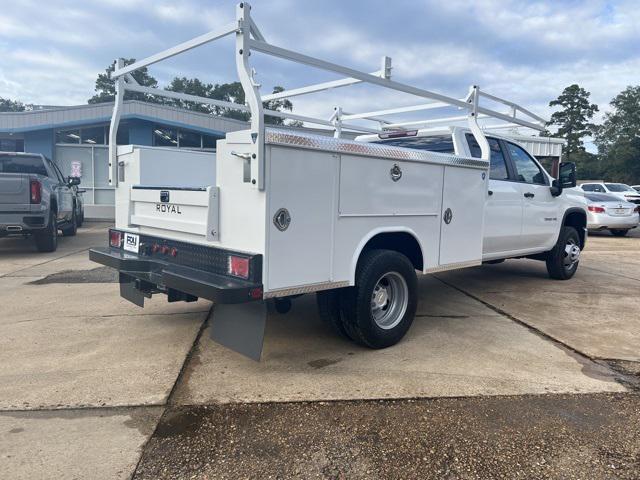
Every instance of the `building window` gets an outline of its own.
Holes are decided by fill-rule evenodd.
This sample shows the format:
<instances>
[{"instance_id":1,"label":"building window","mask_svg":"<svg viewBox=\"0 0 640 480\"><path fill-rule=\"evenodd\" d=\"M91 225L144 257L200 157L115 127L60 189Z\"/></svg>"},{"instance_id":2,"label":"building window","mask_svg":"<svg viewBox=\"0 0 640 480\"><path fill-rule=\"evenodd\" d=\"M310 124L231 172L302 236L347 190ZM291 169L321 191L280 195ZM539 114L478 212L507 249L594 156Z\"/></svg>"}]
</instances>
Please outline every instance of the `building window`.
<instances>
[{"instance_id":1,"label":"building window","mask_svg":"<svg viewBox=\"0 0 640 480\"><path fill-rule=\"evenodd\" d=\"M130 145L129 133L129 129L128 125L120 123L116 136L116 145ZM108 139L109 126L107 126L106 129L107 135Z\"/></svg>"},{"instance_id":2,"label":"building window","mask_svg":"<svg viewBox=\"0 0 640 480\"><path fill-rule=\"evenodd\" d=\"M85 128L81 129L81 143L86 144L97 145L95 144L101 145L105 144L105 126L100 126L96 127Z\"/></svg>"},{"instance_id":3,"label":"building window","mask_svg":"<svg viewBox=\"0 0 640 480\"><path fill-rule=\"evenodd\" d=\"M178 129L161 125L154 125L153 136L153 146L174 147L189 149L201 149L214 150L216 147L216 142L220 137L203 134L192 130L182 129Z\"/></svg>"},{"instance_id":4,"label":"building window","mask_svg":"<svg viewBox=\"0 0 640 480\"><path fill-rule=\"evenodd\" d=\"M80 133L80 129L74 129L72 130L60 130L56 132L56 143L67 144L79 144L81 138Z\"/></svg>"},{"instance_id":5,"label":"building window","mask_svg":"<svg viewBox=\"0 0 640 480\"><path fill-rule=\"evenodd\" d=\"M156 126L154 129L153 142L153 146L174 147L178 147L178 133L176 129L165 127Z\"/></svg>"},{"instance_id":6,"label":"building window","mask_svg":"<svg viewBox=\"0 0 640 480\"><path fill-rule=\"evenodd\" d=\"M203 149L216 149L216 142L220 138L209 135L203 135L203 146L202 144Z\"/></svg>"},{"instance_id":7,"label":"building window","mask_svg":"<svg viewBox=\"0 0 640 480\"><path fill-rule=\"evenodd\" d=\"M7 152L24 152L24 139L0 139L0 151Z\"/></svg>"},{"instance_id":8,"label":"building window","mask_svg":"<svg viewBox=\"0 0 640 480\"><path fill-rule=\"evenodd\" d=\"M179 130L179 148L190 148L201 149L202 135L196 132L185 130Z\"/></svg>"}]
</instances>

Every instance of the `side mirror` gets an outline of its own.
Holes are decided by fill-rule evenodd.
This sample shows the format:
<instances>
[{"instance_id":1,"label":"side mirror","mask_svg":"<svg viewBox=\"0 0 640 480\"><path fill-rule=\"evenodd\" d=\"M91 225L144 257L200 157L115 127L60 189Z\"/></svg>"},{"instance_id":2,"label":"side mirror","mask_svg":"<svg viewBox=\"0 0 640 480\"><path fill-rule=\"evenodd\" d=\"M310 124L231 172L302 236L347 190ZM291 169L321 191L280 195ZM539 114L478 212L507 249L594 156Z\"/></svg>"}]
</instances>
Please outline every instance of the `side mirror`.
<instances>
[{"instance_id":1,"label":"side mirror","mask_svg":"<svg viewBox=\"0 0 640 480\"><path fill-rule=\"evenodd\" d=\"M68 185L71 186L76 186L80 184L81 182L81 181L80 177L74 177L70 176L69 178L68 176Z\"/></svg>"},{"instance_id":2,"label":"side mirror","mask_svg":"<svg viewBox=\"0 0 640 480\"><path fill-rule=\"evenodd\" d=\"M559 173L558 180L561 188L572 188L577 186L576 177L576 167L575 163L569 162L567 163L562 163L559 168Z\"/></svg>"}]
</instances>

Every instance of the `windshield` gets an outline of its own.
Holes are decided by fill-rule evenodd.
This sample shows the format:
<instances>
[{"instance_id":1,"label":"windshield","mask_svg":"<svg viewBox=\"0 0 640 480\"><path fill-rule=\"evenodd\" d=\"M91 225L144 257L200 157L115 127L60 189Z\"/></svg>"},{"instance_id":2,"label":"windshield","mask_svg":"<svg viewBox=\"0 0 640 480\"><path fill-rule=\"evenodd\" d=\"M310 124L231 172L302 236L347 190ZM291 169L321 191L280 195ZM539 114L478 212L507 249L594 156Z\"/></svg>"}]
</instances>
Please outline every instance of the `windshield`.
<instances>
[{"instance_id":1,"label":"windshield","mask_svg":"<svg viewBox=\"0 0 640 480\"><path fill-rule=\"evenodd\" d=\"M0 158L0 173L36 174L37 175L48 176L42 158L38 156L10 155L2 155Z\"/></svg>"},{"instance_id":2,"label":"windshield","mask_svg":"<svg viewBox=\"0 0 640 480\"><path fill-rule=\"evenodd\" d=\"M442 153L447 153L454 154L455 152L452 136L450 135L442 135L438 136L412 137L404 137L377 141L372 143L383 143L386 145L390 145L421 150L425 150Z\"/></svg>"},{"instance_id":3,"label":"windshield","mask_svg":"<svg viewBox=\"0 0 640 480\"><path fill-rule=\"evenodd\" d=\"M598 193L585 193L585 197L590 201L597 202L620 202L620 199L611 195L604 194Z\"/></svg>"},{"instance_id":4,"label":"windshield","mask_svg":"<svg viewBox=\"0 0 640 480\"><path fill-rule=\"evenodd\" d=\"M608 189L613 192L625 192L629 191L634 193L638 193L636 191L629 186L624 184L614 183L607 183L605 184Z\"/></svg>"}]
</instances>

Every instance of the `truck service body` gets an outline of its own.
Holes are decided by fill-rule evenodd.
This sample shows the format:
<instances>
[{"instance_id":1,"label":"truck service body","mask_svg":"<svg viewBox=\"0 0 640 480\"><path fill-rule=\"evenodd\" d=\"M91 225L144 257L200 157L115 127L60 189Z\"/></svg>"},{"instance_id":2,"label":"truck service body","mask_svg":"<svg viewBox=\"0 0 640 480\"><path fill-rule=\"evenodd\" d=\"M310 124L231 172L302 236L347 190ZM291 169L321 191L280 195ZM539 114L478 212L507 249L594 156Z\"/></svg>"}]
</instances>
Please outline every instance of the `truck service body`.
<instances>
[{"instance_id":1,"label":"truck service body","mask_svg":"<svg viewBox=\"0 0 640 480\"><path fill-rule=\"evenodd\" d=\"M284 311L295 295L317 292L319 312L333 328L354 341L373 348L383 348L400 341L412 323L417 302L416 271L428 273L479 265L484 261L526 256L545 260L552 278L570 278L575 272L586 237L585 199L569 190L575 185L575 166L563 163L556 181L531 157L537 172L516 170L523 160L505 153L505 179L491 179L493 143L508 150L507 137L485 135L477 120L489 117L541 131L545 121L515 104L472 88L464 99L455 99L390 80L391 60L384 57L381 70L371 75L268 44L251 18L249 3L237 5L237 21L217 32L206 34L125 67L119 59L115 73L117 94L110 134L110 181L116 188L116 226L109 234L109 246L90 250L91 259L120 270L121 295L142 307L145 298L157 293L167 294L169 301L192 301L202 296L217 303L210 333L215 340L253 358L260 358L268 301L274 299L277 310ZM125 89L250 111L250 129L226 134L214 154L114 144ZM136 84L131 72L232 33L236 36L237 70L248 104L241 105L172 92L156 92ZM350 115L337 106L328 120L265 109L263 102L365 82L434 101L426 104ZM348 76L344 79L261 96L248 59L252 50ZM465 111L468 128L447 129L455 150L446 153L394 143L399 139L429 138L429 131L407 131L408 124L390 123L385 115L453 106ZM264 126L265 114L333 127L334 136ZM511 107L508 115L479 105L482 97ZM341 138L343 130L370 134L352 141ZM526 183L528 172L535 176L534 183ZM362 125L363 121L374 122L375 128Z\"/></svg>"}]
</instances>

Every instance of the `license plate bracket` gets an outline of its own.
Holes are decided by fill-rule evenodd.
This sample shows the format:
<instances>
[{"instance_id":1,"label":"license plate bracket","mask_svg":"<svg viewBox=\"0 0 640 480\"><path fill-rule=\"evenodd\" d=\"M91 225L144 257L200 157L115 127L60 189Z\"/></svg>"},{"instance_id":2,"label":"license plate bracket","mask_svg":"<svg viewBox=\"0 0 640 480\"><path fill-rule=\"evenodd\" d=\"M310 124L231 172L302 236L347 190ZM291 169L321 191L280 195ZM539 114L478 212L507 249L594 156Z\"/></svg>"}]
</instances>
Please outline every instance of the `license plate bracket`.
<instances>
[{"instance_id":1,"label":"license plate bracket","mask_svg":"<svg viewBox=\"0 0 640 480\"><path fill-rule=\"evenodd\" d=\"M139 253L139 246L140 244L139 239L139 235L126 232L124 237L123 248L128 251L135 253Z\"/></svg>"}]
</instances>

